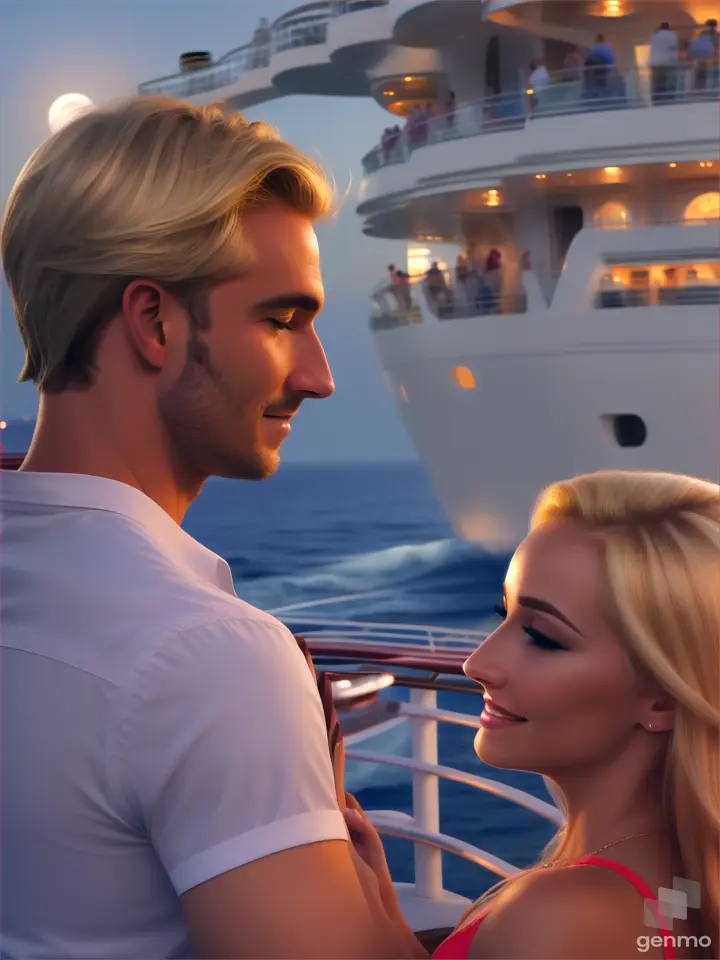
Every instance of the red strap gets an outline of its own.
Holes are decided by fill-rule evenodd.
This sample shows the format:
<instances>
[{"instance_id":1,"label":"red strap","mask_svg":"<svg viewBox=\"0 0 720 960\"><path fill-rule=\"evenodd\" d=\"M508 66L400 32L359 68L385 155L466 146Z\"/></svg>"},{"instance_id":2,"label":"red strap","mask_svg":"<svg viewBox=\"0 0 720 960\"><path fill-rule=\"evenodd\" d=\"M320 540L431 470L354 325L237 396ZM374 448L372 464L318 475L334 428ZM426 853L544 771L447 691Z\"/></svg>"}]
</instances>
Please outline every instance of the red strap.
<instances>
[{"instance_id":1,"label":"red strap","mask_svg":"<svg viewBox=\"0 0 720 960\"><path fill-rule=\"evenodd\" d=\"M637 874L624 865L612 860L597 856L586 856L572 862L567 866L595 866L607 868L621 876L631 883L642 897L649 902L650 907L654 914L658 923L658 935L663 937L663 951L665 960L676 960L670 931L662 925L663 917L659 907L657 897ZM670 937L671 942L665 944L665 937Z\"/></svg>"},{"instance_id":2,"label":"red strap","mask_svg":"<svg viewBox=\"0 0 720 960\"><path fill-rule=\"evenodd\" d=\"M484 917L484 913L458 931L453 933L441 943L432 955L432 960L467 960L471 946L478 928Z\"/></svg>"}]
</instances>

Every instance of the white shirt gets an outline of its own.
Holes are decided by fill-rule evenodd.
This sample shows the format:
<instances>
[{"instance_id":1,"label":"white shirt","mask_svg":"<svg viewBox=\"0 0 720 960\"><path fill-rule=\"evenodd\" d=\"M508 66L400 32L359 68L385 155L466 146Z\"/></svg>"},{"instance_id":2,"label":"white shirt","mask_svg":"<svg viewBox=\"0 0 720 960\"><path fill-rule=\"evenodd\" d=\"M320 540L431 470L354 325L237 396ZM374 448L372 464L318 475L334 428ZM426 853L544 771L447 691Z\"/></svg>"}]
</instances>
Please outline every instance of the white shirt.
<instances>
[{"instance_id":1,"label":"white shirt","mask_svg":"<svg viewBox=\"0 0 720 960\"><path fill-rule=\"evenodd\" d=\"M530 76L529 81L530 88L536 93L541 90L545 89L549 84L550 76L546 66L540 65L533 70Z\"/></svg>"},{"instance_id":2,"label":"white shirt","mask_svg":"<svg viewBox=\"0 0 720 960\"><path fill-rule=\"evenodd\" d=\"M672 30L657 30L651 39L650 46L649 62L652 67L658 67L678 64L679 54L679 45L677 36Z\"/></svg>"},{"instance_id":3,"label":"white shirt","mask_svg":"<svg viewBox=\"0 0 720 960\"><path fill-rule=\"evenodd\" d=\"M0 566L2 767L0 805L1 942L3 958L143 959L193 956L178 897L197 884L269 854L316 841L348 838L337 804L322 705L304 658L290 632L279 621L236 598L228 564L187 535L153 500L126 484L92 476L3 472L0 476Z\"/></svg>"}]
</instances>

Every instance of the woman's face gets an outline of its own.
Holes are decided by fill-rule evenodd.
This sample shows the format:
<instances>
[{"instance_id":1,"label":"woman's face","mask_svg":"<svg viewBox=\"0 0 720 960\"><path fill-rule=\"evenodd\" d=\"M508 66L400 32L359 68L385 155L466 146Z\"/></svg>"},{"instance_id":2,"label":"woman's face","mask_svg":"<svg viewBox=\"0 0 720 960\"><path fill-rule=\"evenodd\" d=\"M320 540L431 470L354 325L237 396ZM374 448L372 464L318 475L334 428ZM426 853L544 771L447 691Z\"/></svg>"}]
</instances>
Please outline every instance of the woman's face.
<instances>
[{"instance_id":1,"label":"woman's face","mask_svg":"<svg viewBox=\"0 0 720 960\"><path fill-rule=\"evenodd\" d=\"M648 701L648 691L643 689L619 640L604 616L605 577L601 544L573 520L561 520L540 526L521 544L510 563L504 587L507 618L470 657L464 667L466 674L484 686L486 705L474 746L480 759L492 766L530 771L550 776L610 763L626 749L634 728L638 728ZM496 721L488 711L508 711L522 720Z\"/></svg>"}]
</instances>

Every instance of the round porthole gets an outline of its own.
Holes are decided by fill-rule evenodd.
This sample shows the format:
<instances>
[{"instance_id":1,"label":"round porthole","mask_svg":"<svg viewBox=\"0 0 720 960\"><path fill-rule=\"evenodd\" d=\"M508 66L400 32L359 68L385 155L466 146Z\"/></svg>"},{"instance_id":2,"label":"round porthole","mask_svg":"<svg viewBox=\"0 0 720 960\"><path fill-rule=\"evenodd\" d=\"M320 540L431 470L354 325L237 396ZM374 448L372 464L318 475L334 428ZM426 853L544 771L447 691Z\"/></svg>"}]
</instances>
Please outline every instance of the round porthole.
<instances>
[{"instance_id":1,"label":"round porthole","mask_svg":"<svg viewBox=\"0 0 720 960\"><path fill-rule=\"evenodd\" d=\"M638 414L617 414L615 415L603 415L601 419L609 430L615 441L620 447L629 448L637 448L643 446L647 438L647 427L644 421Z\"/></svg>"}]
</instances>

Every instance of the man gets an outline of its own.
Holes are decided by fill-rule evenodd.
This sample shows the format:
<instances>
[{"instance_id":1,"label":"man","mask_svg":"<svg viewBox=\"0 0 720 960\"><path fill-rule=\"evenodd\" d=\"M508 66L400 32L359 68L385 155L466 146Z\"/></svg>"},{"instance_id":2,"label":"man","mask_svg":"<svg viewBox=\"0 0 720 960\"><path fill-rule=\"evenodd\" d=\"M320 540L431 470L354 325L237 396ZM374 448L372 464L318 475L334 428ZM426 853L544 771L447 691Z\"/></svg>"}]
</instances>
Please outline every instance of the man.
<instances>
[{"instance_id":1,"label":"man","mask_svg":"<svg viewBox=\"0 0 720 960\"><path fill-rule=\"evenodd\" d=\"M652 99L654 104L671 98L677 86L677 76L679 60L679 43L677 35L671 30L669 22L663 22L651 38L650 46L649 61L652 77Z\"/></svg>"},{"instance_id":2,"label":"man","mask_svg":"<svg viewBox=\"0 0 720 960\"><path fill-rule=\"evenodd\" d=\"M267 127L208 108L147 97L84 115L45 142L25 166L9 198L2 229L2 257L27 358L20 379L34 381L40 393L38 426L21 472L2 477L2 923L3 954L17 958L282 957L396 957L418 950L414 938L399 940L373 889L352 857L335 790L321 703L303 655L286 627L236 597L228 565L187 535L179 524L209 475L260 480L278 470L280 448L304 399L330 397L335 386L313 322L324 302L314 222L331 210L332 192L318 167Z\"/></svg>"},{"instance_id":3,"label":"man","mask_svg":"<svg viewBox=\"0 0 720 960\"><path fill-rule=\"evenodd\" d=\"M711 86L717 85L717 70L718 44L717 21L708 19L705 24L704 28L692 41L689 47L689 58L694 66L694 89L699 90L704 90Z\"/></svg>"}]
</instances>

